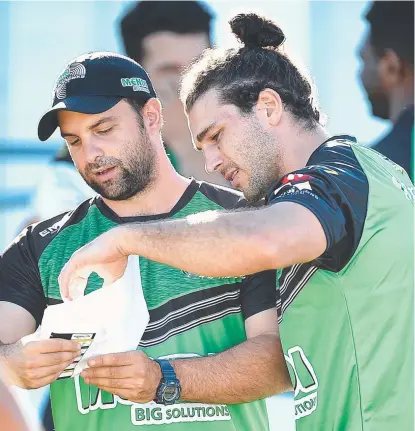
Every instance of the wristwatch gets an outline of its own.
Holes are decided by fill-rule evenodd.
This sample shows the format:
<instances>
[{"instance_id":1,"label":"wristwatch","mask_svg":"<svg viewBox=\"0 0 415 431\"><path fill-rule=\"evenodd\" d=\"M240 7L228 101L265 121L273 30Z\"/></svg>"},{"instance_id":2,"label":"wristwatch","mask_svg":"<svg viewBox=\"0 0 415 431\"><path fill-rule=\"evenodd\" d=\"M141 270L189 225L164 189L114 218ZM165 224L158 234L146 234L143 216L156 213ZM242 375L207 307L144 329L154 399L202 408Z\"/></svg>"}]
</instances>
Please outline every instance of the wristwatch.
<instances>
[{"instance_id":1,"label":"wristwatch","mask_svg":"<svg viewBox=\"0 0 415 431\"><path fill-rule=\"evenodd\" d=\"M161 380L156 392L156 397L154 401L158 404L168 405L172 405L180 398L181 390L181 386L179 381L172 366L168 360L159 359L155 359L161 368L162 376Z\"/></svg>"}]
</instances>

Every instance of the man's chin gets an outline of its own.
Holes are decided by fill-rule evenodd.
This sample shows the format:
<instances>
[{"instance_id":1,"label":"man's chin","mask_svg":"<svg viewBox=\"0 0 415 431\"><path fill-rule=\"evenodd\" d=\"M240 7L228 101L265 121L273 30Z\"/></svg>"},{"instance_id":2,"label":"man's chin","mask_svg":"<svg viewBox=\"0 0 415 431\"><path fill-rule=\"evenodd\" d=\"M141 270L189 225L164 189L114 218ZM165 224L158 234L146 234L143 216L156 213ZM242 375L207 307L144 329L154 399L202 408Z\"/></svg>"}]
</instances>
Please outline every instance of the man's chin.
<instances>
[{"instance_id":1,"label":"man's chin","mask_svg":"<svg viewBox=\"0 0 415 431\"><path fill-rule=\"evenodd\" d=\"M251 203L255 203L260 201L264 196L257 194L253 194L248 191L239 190L243 193L243 195L247 202Z\"/></svg>"},{"instance_id":2,"label":"man's chin","mask_svg":"<svg viewBox=\"0 0 415 431\"><path fill-rule=\"evenodd\" d=\"M389 110L389 105L387 99L383 98L373 98L369 97L369 101L371 105L372 109L372 114L376 117L385 120L389 120L390 115Z\"/></svg>"}]
</instances>

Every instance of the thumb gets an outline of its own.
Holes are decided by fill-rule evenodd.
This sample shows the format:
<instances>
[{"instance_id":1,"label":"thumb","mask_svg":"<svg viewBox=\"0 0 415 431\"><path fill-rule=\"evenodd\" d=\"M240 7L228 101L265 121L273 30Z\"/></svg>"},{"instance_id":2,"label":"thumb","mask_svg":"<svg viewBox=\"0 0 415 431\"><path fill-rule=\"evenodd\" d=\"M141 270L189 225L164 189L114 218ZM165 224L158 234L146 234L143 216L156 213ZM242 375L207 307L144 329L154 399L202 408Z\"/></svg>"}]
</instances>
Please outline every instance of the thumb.
<instances>
[{"instance_id":1,"label":"thumb","mask_svg":"<svg viewBox=\"0 0 415 431\"><path fill-rule=\"evenodd\" d=\"M78 262L79 260L79 254L74 253L68 262L64 266L58 278L58 282L62 299L65 300L72 300L71 292L77 295L84 292L90 273L91 274L92 270Z\"/></svg>"}]
</instances>

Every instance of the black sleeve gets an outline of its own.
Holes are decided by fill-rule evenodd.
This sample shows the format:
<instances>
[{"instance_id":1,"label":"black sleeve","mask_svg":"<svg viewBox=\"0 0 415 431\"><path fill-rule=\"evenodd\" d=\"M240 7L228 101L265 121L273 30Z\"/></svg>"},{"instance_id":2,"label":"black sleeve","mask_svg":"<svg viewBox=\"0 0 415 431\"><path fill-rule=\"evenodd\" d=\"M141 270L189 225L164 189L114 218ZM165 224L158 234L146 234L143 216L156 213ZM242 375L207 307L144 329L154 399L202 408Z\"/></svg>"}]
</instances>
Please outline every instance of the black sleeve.
<instances>
[{"instance_id":1,"label":"black sleeve","mask_svg":"<svg viewBox=\"0 0 415 431\"><path fill-rule=\"evenodd\" d=\"M268 196L268 204L276 204L280 202L292 202L300 204L310 210L319 220L326 236L327 246L326 251L313 264L320 268L336 272L340 271L349 261L358 247L362 234L367 211L369 187L366 176L357 161L351 156L348 163L342 164L340 169L329 166L311 166L287 175L274 189Z\"/></svg>"},{"instance_id":2,"label":"black sleeve","mask_svg":"<svg viewBox=\"0 0 415 431\"><path fill-rule=\"evenodd\" d=\"M46 306L46 301L41 282L38 268L31 244L31 226L22 232L12 243L6 250L0 259L0 301L10 302L25 308L35 319L38 327L40 323Z\"/></svg>"},{"instance_id":3,"label":"black sleeve","mask_svg":"<svg viewBox=\"0 0 415 431\"><path fill-rule=\"evenodd\" d=\"M276 271L270 270L247 276L242 283L240 292L241 298L241 306L243 315L245 320L256 314L274 307L276 307Z\"/></svg>"}]
</instances>

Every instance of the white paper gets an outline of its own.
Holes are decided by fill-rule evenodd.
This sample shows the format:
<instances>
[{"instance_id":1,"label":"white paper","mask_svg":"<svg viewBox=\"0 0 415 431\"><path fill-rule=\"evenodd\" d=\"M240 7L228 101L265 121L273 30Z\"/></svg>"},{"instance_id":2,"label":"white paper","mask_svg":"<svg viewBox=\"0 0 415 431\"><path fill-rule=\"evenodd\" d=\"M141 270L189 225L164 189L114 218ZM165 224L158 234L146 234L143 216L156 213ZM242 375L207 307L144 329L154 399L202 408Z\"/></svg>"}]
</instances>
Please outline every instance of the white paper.
<instances>
[{"instance_id":1,"label":"white paper","mask_svg":"<svg viewBox=\"0 0 415 431\"><path fill-rule=\"evenodd\" d=\"M72 334L71 339L86 339L94 333L92 342L83 342L81 353L82 357L77 364L73 363L60 377L74 377L88 367L87 360L98 355L136 350L147 325L149 321L149 315L142 289L139 262L138 256L129 256L126 270L123 276L115 282L89 294L64 303L47 307L44 314L40 327L36 333L21 341L26 342L37 339L49 339L52 333L65 334Z\"/></svg>"}]
</instances>

